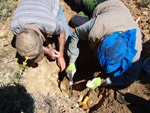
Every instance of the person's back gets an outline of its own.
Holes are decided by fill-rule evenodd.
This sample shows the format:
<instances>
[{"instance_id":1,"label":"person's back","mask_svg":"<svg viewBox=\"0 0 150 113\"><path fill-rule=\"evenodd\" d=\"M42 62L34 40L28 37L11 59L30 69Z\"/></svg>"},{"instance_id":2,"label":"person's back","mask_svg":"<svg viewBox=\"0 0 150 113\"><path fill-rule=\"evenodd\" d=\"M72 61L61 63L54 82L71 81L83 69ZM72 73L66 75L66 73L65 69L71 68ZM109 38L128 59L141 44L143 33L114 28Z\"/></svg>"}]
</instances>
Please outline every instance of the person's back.
<instances>
[{"instance_id":1,"label":"person's back","mask_svg":"<svg viewBox=\"0 0 150 113\"><path fill-rule=\"evenodd\" d=\"M89 34L89 39L93 42L97 40L101 37L105 37L111 34L116 31L120 32L121 33L126 31L127 30L135 29L135 27L137 31L136 34L136 43L135 48L138 52L133 60L134 63L137 59L139 59L141 52L142 48L141 37L141 33L140 29L135 21L132 16L130 12L126 6L119 0L108 0L98 5L93 12L93 18L97 16L95 23L91 30ZM97 29L98 28L100 29Z\"/></svg>"},{"instance_id":2,"label":"person's back","mask_svg":"<svg viewBox=\"0 0 150 113\"><path fill-rule=\"evenodd\" d=\"M37 26L43 33L51 35L55 34L59 34L62 29L62 24L58 21L57 21L56 17L59 7L59 1L57 0L22 0L14 13L13 18L10 25L12 32L16 35L18 34L19 30L23 28L26 24L33 24Z\"/></svg>"}]
</instances>

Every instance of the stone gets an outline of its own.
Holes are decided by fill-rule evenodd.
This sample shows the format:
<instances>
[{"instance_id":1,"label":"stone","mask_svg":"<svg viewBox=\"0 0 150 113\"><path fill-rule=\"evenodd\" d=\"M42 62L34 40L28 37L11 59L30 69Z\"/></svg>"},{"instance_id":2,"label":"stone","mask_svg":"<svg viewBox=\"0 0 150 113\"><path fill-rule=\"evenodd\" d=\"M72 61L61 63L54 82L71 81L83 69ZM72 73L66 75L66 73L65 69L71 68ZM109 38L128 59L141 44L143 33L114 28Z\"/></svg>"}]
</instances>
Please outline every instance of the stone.
<instances>
[{"instance_id":1,"label":"stone","mask_svg":"<svg viewBox=\"0 0 150 113\"><path fill-rule=\"evenodd\" d=\"M5 32L1 30L0 31L0 37L4 36L5 34Z\"/></svg>"},{"instance_id":2,"label":"stone","mask_svg":"<svg viewBox=\"0 0 150 113\"><path fill-rule=\"evenodd\" d=\"M148 15L149 15L148 11L144 11L143 14L147 16Z\"/></svg>"},{"instance_id":3,"label":"stone","mask_svg":"<svg viewBox=\"0 0 150 113\"><path fill-rule=\"evenodd\" d=\"M5 40L3 44L3 47L5 47L9 45L9 41Z\"/></svg>"}]
</instances>

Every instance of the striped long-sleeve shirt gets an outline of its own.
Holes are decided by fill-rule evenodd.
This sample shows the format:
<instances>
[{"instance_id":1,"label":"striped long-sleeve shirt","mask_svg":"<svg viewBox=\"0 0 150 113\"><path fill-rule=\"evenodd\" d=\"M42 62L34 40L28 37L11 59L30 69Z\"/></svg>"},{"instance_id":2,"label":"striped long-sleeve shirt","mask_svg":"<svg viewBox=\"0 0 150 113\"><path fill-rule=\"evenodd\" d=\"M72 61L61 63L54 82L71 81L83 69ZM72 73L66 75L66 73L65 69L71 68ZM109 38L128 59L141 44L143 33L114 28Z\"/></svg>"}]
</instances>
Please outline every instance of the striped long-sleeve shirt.
<instances>
[{"instance_id":1,"label":"striped long-sleeve shirt","mask_svg":"<svg viewBox=\"0 0 150 113\"><path fill-rule=\"evenodd\" d=\"M10 25L11 30L16 36L22 28L27 24L33 24L37 26L43 33L50 35L58 34L62 31L63 27L61 23L61 22L56 19L56 16L58 12L59 6L59 0L22 0L18 6L14 13L13 18Z\"/></svg>"}]
</instances>

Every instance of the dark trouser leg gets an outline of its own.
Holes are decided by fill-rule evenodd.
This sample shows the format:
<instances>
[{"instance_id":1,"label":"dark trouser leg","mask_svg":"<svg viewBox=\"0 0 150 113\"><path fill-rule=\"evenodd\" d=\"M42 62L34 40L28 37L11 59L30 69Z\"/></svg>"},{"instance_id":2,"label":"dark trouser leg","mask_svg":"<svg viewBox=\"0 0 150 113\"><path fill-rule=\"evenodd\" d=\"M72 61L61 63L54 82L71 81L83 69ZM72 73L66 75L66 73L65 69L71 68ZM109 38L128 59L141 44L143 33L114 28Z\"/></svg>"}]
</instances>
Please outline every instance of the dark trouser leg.
<instances>
[{"instance_id":1,"label":"dark trouser leg","mask_svg":"<svg viewBox=\"0 0 150 113\"><path fill-rule=\"evenodd\" d=\"M70 22L69 20L69 25L73 28L75 28L87 22L88 20L89 22L89 18L86 13L86 9L83 3L83 0L73 0L74 5L79 8L81 12L78 13L78 14L71 18Z\"/></svg>"},{"instance_id":2,"label":"dark trouser leg","mask_svg":"<svg viewBox=\"0 0 150 113\"><path fill-rule=\"evenodd\" d=\"M74 28L79 26L85 23L90 19L94 9L100 2L101 4L101 0L73 0L74 4L78 7L80 8L81 12L80 12L76 15L70 20L69 25Z\"/></svg>"},{"instance_id":3,"label":"dark trouser leg","mask_svg":"<svg viewBox=\"0 0 150 113\"><path fill-rule=\"evenodd\" d=\"M112 85L118 86L122 85L120 86L128 86L132 84L132 83L136 81L142 68L142 66L141 57L140 59L132 64L130 68L126 70L123 74L116 77L112 77L111 79L112 83Z\"/></svg>"},{"instance_id":4,"label":"dark trouser leg","mask_svg":"<svg viewBox=\"0 0 150 113\"><path fill-rule=\"evenodd\" d=\"M87 22L88 20L89 22L89 17L87 16L80 16L76 15L72 18L71 19L69 22L69 25L73 28L75 28Z\"/></svg>"}]
</instances>

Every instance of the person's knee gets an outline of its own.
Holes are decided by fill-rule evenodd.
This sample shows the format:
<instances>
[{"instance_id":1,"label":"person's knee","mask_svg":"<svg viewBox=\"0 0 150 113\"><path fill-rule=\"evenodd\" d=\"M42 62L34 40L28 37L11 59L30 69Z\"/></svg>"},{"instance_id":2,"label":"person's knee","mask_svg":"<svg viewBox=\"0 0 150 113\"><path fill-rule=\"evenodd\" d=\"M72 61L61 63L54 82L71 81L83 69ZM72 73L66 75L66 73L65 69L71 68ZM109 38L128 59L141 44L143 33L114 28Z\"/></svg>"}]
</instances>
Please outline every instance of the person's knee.
<instances>
[{"instance_id":1,"label":"person's knee","mask_svg":"<svg viewBox=\"0 0 150 113\"><path fill-rule=\"evenodd\" d=\"M127 82L126 85L128 86L134 83L137 79L139 74L135 74L134 76L129 76L131 77L127 78Z\"/></svg>"},{"instance_id":2,"label":"person's knee","mask_svg":"<svg viewBox=\"0 0 150 113\"><path fill-rule=\"evenodd\" d=\"M75 28L87 22L88 20L89 22L89 17L75 16L69 21L69 25L73 28Z\"/></svg>"}]
</instances>

